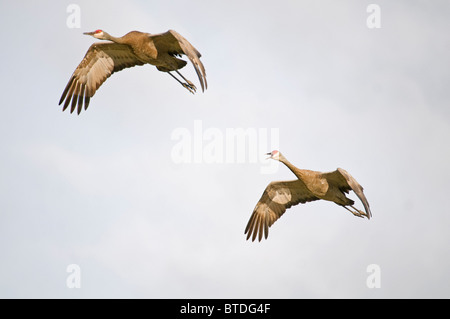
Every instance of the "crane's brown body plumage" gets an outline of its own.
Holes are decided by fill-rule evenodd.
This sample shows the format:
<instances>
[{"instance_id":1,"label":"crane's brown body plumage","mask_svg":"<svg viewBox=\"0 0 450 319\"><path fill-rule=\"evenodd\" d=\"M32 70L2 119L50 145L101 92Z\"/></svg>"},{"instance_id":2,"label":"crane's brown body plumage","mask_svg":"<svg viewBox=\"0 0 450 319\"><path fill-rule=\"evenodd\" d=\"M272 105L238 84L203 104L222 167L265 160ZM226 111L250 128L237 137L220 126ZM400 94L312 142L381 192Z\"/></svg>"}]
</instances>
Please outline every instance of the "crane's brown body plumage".
<instances>
[{"instance_id":1,"label":"crane's brown body plumage","mask_svg":"<svg viewBox=\"0 0 450 319\"><path fill-rule=\"evenodd\" d=\"M287 209L300 203L304 203L317 200L325 200L334 202L350 211L354 215L360 217L366 217L370 220L371 214L369 204L363 192L363 188L348 172L341 168L332 172L324 173L315 171L299 169L293 165L277 150L271 153L271 158L278 160L283 163L295 174L298 179L290 181L285 181L271 182L266 188L261 198L253 211L245 230L248 240L251 236L253 242L257 237L260 242L263 236L267 239L269 228L276 220L282 216ZM345 196L350 190L354 191L363 204L365 209L365 213L353 207L354 201ZM352 210L346 206L351 206Z\"/></svg>"},{"instance_id":2,"label":"crane's brown body plumage","mask_svg":"<svg viewBox=\"0 0 450 319\"><path fill-rule=\"evenodd\" d=\"M70 105L71 112L77 109L78 114L89 106L90 99L106 79L114 73L127 68L147 64L154 65L160 71L167 72L191 92L194 93L196 89L195 85L183 77L178 71L188 63L177 56L186 55L192 63L197 74L203 91L207 88L206 73L203 65L200 60L201 54L183 37L174 30L170 30L164 33L154 34L132 31L119 38L113 37L101 30L84 34L91 35L102 40L107 40L111 42L98 42L91 45L85 56L72 75L62 94L59 104L64 102L63 111ZM179 81L170 71L176 71L186 82Z\"/></svg>"}]
</instances>

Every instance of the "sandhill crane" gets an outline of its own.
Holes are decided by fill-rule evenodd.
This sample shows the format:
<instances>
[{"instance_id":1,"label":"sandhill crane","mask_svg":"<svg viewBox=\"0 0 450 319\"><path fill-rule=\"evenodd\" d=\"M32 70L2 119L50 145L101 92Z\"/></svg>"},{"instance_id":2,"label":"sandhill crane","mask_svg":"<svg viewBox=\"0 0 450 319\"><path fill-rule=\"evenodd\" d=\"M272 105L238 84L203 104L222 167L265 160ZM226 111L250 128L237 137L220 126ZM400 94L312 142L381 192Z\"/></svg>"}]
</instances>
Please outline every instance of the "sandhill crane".
<instances>
[{"instance_id":1,"label":"sandhill crane","mask_svg":"<svg viewBox=\"0 0 450 319\"><path fill-rule=\"evenodd\" d=\"M102 30L95 31L83 33L101 40L106 40L110 42L98 42L91 45L83 59L73 73L59 101L59 106L65 100L63 111L71 104L71 114L77 106L78 115L83 107L87 109L91 98L106 79L115 72L134 66L148 64L155 65L159 71L166 72L192 93L196 91L195 85L184 77L178 70L188 63L176 56L186 55L193 65L198 76L203 92L207 87L205 68L200 60L201 54L180 34L173 30L158 34L152 34L136 31L132 31L121 37L114 37ZM172 74L171 70L177 72L185 82L183 82Z\"/></svg>"},{"instance_id":2,"label":"sandhill crane","mask_svg":"<svg viewBox=\"0 0 450 319\"><path fill-rule=\"evenodd\" d=\"M254 210L245 229L245 234L247 234L247 241L251 236L253 242L257 236L260 242L263 235L267 240L269 228L277 219L281 217L286 210L292 206L299 204L322 199L323 200L332 201L350 211L354 216L371 218L371 213L368 202L363 192L363 188L348 172L341 168L331 172L324 173L315 171L299 169L290 163L280 152L276 150L266 154L272 159L280 161L284 164L295 174L298 179L289 181L279 181L269 183ZM359 198L363 204L366 212L363 212L354 207L354 201L345 196L351 189ZM349 205L352 209L348 208Z\"/></svg>"}]
</instances>

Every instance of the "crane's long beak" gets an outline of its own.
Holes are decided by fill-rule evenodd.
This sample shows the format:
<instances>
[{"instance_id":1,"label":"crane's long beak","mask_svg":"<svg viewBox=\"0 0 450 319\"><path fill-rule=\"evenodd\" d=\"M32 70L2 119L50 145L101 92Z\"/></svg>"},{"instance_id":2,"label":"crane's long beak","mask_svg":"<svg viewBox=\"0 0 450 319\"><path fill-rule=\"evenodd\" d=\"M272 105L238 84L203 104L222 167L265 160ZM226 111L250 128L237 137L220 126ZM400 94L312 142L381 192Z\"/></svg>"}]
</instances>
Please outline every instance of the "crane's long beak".
<instances>
[{"instance_id":1,"label":"crane's long beak","mask_svg":"<svg viewBox=\"0 0 450 319\"><path fill-rule=\"evenodd\" d=\"M95 32L85 32L82 34L86 35L90 35L93 36Z\"/></svg>"},{"instance_id":2,"label":"crane's long beak","mask_svg":"<svg viewBox=\"0 0 450 319\"><path fill-rule=\"evenodd\" d=\"M267 160L268 159L271 159L272 155L272 153L270 152L265 154L266 155L271 155L265 159Z\"/></svg>"}]
</instances>

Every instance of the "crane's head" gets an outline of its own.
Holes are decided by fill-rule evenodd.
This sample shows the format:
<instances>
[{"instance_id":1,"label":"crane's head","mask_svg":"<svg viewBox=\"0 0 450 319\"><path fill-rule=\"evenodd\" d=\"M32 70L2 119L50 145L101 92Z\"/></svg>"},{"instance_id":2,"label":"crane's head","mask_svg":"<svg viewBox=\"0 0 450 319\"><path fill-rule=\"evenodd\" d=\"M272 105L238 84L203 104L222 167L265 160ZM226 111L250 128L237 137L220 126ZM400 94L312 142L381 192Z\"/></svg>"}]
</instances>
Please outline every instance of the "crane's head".
<instances>
[{"instance_id":1,"label":"crane's head","mask_svg":"<svg viewBox=\"0 0 450 319\"><path fill-rule=\"evenodd\" d=\"M98 39L105 39L105 32L103 30L99 29L98 30L91 32L86 32L82 34L89 35L90 35Z\"/></svg>"},{"instance_id":2,"label":"crane's head","mask_svg":"<svg viewBox=\"0 0 450 319\"><path fill-rule=\"evenodd\" d=\"M271 152L266 154L266 155L270 155L267 159L281 160L280 159L280 157L281 153L277 150L275 150Z\"/></svg>"}]
</instances>

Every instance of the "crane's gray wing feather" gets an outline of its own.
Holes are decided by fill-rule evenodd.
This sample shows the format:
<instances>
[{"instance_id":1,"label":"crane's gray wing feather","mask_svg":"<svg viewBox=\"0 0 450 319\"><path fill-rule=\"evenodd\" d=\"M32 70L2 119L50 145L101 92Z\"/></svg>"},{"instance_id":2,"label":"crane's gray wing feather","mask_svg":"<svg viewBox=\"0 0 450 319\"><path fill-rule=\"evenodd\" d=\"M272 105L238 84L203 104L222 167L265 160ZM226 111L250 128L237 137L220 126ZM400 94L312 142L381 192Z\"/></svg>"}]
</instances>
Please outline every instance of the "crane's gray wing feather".
<instances>
[{"instance_id":1,"label":"crane's gray wing feather","mask_svg":"<svg viewBox=\"0 0 450 319\"><path fill-rule=\"evenodd\" d=\"M338 188L347 193L351 190L356 194L363 204L369 220L372 215L371 213L369 204L363 192L363 187L345 170L341 168L337 168L337 170L328 173L324 173L323 176L328 180L333 182Z\"/></svg>"},{"instance_id":2,"label":"crane's gray wing feather","mask_svg":"<svg viewBox=\"0 0 450 319\"><path fill-rule=\"evenodd\" d=\"M293 180L291 181L285 181L271 182L266 188L261 198L257 204L250 218L245 230L245 234L247 234L247 241L251 236L253 242L258 235L258 239L260 242L263 236L267 239L268 235L268 229L277 219L281 217L288 208L297 204L317 200L319 199L310 192L302 181L298 180Z\"/></svg>"},{"instance_id":3,"label":"crane's gray wing feather","mask_svg":"<svg viewBox=\"0 0 450 319\"><path fill-rule=\"evenodd\" d=\"M206 74L205 69L200 59L201 55L199 51L187 40L180 34L173 30L170 30L164 33L150 35L155 45L158 49L158 51L166 51L172 55L176 55L183 54L187 56L193 65L195 70L197 74L203 91L207 88Z\"/></svg>"},{"instance_id":4,"label":"crane's gray wing feather","mask_svg":"<svg viewBox=\"0 0 450 319\"><path fill-rule=\"evenodd\" d=\"M77 108L78 115L81 112L82 108L87 109L91 98L106 79L114 73L126 68L144 64L136 56L128 45L109 42L101 42L92 44L86 53L83 59L73 73L69 81L64 90L59 103L60 105L64 101L63 111L71 104L71 114Z\"/></svg>"}]
</instances>

